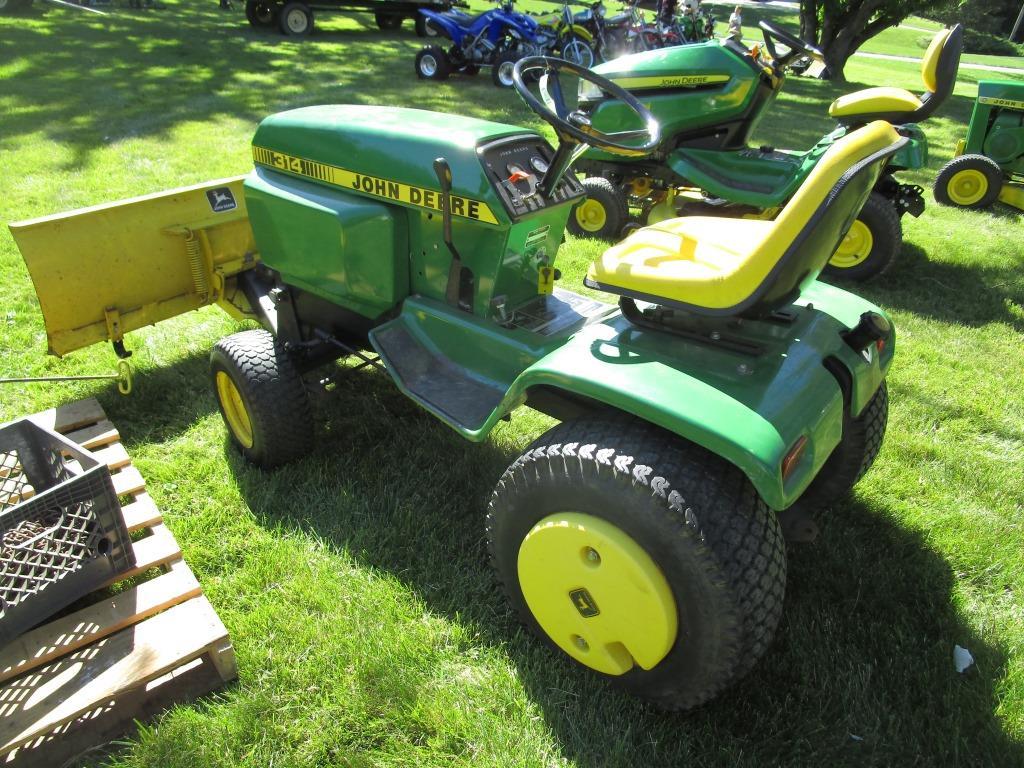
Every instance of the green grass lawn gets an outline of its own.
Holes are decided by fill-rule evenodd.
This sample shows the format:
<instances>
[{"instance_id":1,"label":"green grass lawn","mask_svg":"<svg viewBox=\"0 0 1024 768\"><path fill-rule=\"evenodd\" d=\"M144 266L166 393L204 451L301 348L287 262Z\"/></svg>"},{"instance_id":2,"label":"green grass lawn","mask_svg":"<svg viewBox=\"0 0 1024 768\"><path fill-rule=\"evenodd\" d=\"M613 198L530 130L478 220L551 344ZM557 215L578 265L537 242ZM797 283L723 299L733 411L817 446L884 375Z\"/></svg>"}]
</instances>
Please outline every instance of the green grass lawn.
<instances>
[{"instance_id":1,"label":"green grass lawn","mask_svg":"<svg viewBox=\"0 0 1024 768\"><path fill-rule=\"evenodd\" d=\"M906 244L898 262L883 280L853 289L888 309L897 324L898 350L890 376L890 428L878 462L851 496L827 514L816 543L791 547L785 612L775 643L753 673L719 699L689 714L660 714L604 685L517 628L489 574L483 542L483 511L499 473L551 422L536 413L520 411L483 445L470 445L403 397L382 373L358 374L317 405L319 441L310 457L270 474L246 466L228 444L207 378L208 350L237 325L212 308L129 336L137 390L126 399L105 383L11 386L0 389L0 422L91 394L99 397L235 643L241 679L216 695L168 713L104 758L119 766L692 766L840 765L1007 766L1024 764L1024 415L1019 378L1024 367L1024 262L1020 213L1003 207L975 214L930 205L921 219L904 219ZM381 33L368 16L326 17L314 38L300 43L248 29L240 10L220 14L215 3L166 0L162 11L114 11L104 18L43 6L24 17L0 19L0 220L6 222L244 172L251 167L248 144L257 122L268 113L307 104L341 102L401 105L476 115L542 128L512 93L495 89L487 75L428 85L414 80L411 61L420 43L410 32ZM0 229L0 375L104 373L116 365L109 347L87 349L60 360L48 356L38 304L12 238ZM805 148L830 128L826 105L842 91L830 83L794 77L758 132L757 142ZM906 179L926 187L965 130L980 72L964 71L948 104L926 126L932 149L929 168ZM915 65L860 58L850 62L847 89L882 84L920 88ZM559 256L567 287L576 289L599 244L570 239ZM953 645L968 647L978 664L966 675L953 671Z\"/></svg>"}]
</instances>

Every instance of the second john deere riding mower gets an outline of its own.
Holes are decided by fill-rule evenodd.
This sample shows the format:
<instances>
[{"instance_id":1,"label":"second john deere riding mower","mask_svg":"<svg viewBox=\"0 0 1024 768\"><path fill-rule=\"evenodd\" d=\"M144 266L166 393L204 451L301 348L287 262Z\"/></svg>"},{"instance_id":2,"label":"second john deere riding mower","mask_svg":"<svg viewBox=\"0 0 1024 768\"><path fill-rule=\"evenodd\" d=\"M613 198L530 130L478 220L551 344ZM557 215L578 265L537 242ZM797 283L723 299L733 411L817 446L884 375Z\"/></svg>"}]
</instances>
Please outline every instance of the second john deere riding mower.
<instances>
[{"instance_id":1,"label":"second john deere riding mower","mask_svg":"<svg viewBox=\"0 0 1024 768\"><path fill-rule=\"evenodd\" d=\"M897 88L870 88L837 99L828 110L839 125L806 151L780 150L770 146L751 147L747 143L764 113L783 87L788 63L797 56L823 57L818 49L768 22L760 22L765 44L748 49L731 39L630 55L595 67L595 71L630 91L649 107L662 126L662 140L645 156L620 157L592 148L575 165L589 177L583 181L589 199L578 205L568 225L575 234L614 239L633 226L689 214L773 218L829 149L852 130L880 118L896 125L909 142L888 162L853 226L827 265L825 274L865 280L886 270L902 244L901 215L920 215L924 207L921 187L897 182L895 172L925 166L928 142L917 124L935 111L952 91L962 48L962 29L958 26L936 34L923 60L922 74L926 90L923 98ZM579 95L597 129L608 131L634 127L630 113L583 82Z\"/></svg>"},{"instance_id":2,"label":"second john deere riding mower","mask_svg":"<svg viewBox=\"0 0 1024 768\"><path fill-rule=\"evenodd\" d=\"M955 157L941 169L935 181L934 194L937 201L943 204L967 208L985 208L997 200L1024 210L1024 83L1008 81L980 81L966 140L958 142Z\"/></svg>"},{"instance_id":3,"label":"second john deere riding mower","mask_svg":"<svg viewBox=\"0 0 1024 768\"><path fill-rule=\"evenodd\" d=\"M835 140L774 220L673 219L640 230L592 263L585 282L618 300L618 306L555 287L564 226L583 190L568 168L587 145L621 156L645 155L660 143L658 124L637 98L600 76L562 60L534 57L516 64L513 83L528 105L555 128L557 150L534 130L460 116L391 107L329 106L301 108L266 118L251 143L255 169L244 176L11 225L40 298L51 351L61 354L104 339L122 346L130 330L213 302L264 327L227 336L211 352L211 384L232 442L246 459L268 469L309 452L316 430L309 390L357 366L379 365L378 377L355 374L367 387L390 383L470 442L485 440L493 427L525 404L561 420L513 461L494 487L487 511L486 536L496 576L521 620L579 664L664 708L687 708L709 700L745 673L767 651L782 610L786 569L783 533L813 509L834 503L872 465L882 441L887 415L886 375L894 355L894 334L886 317L867 301L815 280L891 159L907 142L882 120ZM567 70L622 102L644 128L622 135L595 130L583 112L565 109L558 75ZM385 440L432 439L397 422ZM548 107L525 82L535 82L556 105Z\"/></svg>"}]
</instances>

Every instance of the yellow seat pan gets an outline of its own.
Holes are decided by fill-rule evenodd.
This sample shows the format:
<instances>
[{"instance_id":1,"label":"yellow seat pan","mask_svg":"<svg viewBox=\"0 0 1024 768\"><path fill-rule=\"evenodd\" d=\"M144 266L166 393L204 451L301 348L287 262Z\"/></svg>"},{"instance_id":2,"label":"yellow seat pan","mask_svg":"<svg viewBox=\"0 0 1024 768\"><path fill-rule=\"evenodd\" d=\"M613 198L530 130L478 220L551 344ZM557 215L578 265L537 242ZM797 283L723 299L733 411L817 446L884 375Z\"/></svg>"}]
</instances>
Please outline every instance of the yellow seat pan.
<instances>
[{"instance_id":1,"label":"yellow seat pan","mask_svg":"<svg viewBox=\"0 0 1024 768\"><path fill-rule=\"evenodd\" d=\"M844 117L854 115L862 115L906 112L910 114L922 106L922 102L916 95L904 89L889 87L876 87L861 90L839 97L830 105L829 114L833 117Z\"/></svg>"},{"instance_id":2,"label":"yellow seat pan","mask_svg":"<svg viewBox=\"0 0 1024 768\"><path fill-rule=\"evenodd\" d=\"M761 274L745 276L743 266L754 266L753 255L772 231L774 223L770 221L708 217L681 217L640 229L621 243L608 249L590 267L588 279L606 285L627 286L632 292L687 303L693 303L695 290L699 290L699 304L705 307L719 309L732 307L746 299L763 278Z\"/></svg>"}]
</instances>

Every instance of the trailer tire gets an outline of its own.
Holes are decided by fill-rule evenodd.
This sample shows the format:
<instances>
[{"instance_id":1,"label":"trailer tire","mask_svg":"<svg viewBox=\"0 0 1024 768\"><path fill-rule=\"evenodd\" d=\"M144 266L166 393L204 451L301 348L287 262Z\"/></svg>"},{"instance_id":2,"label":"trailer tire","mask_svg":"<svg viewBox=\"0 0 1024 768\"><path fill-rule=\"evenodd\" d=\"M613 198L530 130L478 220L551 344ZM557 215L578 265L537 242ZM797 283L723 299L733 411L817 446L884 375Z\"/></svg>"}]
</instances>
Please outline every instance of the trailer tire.
<instances>
[{"instance_id":1,"label":"trailer tire","mask_svg":"<svg viewBox=\"0 0 1024 768\"><path fill-rule=\"evenodd\" d=\"M939 204L969 209L981 209L992 205L998 197L1004 181L1003 171L997 163L984 155L970 154L956 157L941 168L936 178L934 186L934 197Z\"/></svg>"},{"instance_id":2,"label":"trailer tire","mask_svg":"<svg viewBox=\"0 0 1024 768\"><path fill-rule=\"evenodd\" d=\"M587 418L563 423L541 436L507 469L493 492L486 521L490 561L509 601L525 625L573 658L622 688L665 709L687 709L707 701L752 668L769 647L783 607L786 566L784 543L778 521L741 471L719 457L647 423L631 418Z\"/></svg>"},{"instance_id":3,"label":"trailer tire","mask_svg":"<svg viewBox=\"0 0 1024 768\"><path fill-rule=\"evenodd\" d=\"M452 69L452 62L444 49L438 46L426 46L417 53L414 63L415 72L418 78L429 80L445 80L450 76Z\"/></svg>"},{"instance_id":4,"label":"trailer tire","mask_svg":"<svg viewBox=\"0 0 1024 768\"><path fill-rule=\"evenodd\" d=\"M582 185L586 193L586 198L577 203L572 209L567 224L569 230L574 236L609 240L616 240L629 221L629 212L624 194L607 179L602 177L588 177L583 180Z\"/></svg>"},{"instance_id":5,"label":"trailer tire","mask_svg":"<svg viewBox=\"0 0 1024 768\"><path fill-rule=\"evenodd\" d=\"M838 248L823 270L823 275L857 281L865 281L881 275L892 265L902 246L902 228L899 214L893 201L878 192L872 192Z\"/></svg>"},{"instance_id":6,"label":"trailer tire","mask_svg":"<svg viewBox=\"0 0 1024 768\"><path fill-rule=\"evenodd\" d=\"M377 12L374 15L376 23L379 29L388 31L398 29L402 26L403 20L402 16Z\"/></svg>"},{"instance_id":7,"label":"trailer tire","mask_svg":"<svg viewBox=\"0 0 1024 768\"><path fill-rule=\"evenodd\" d=\"M240 332L220 340L212 350L210 362L211 378L218 405L232 441L247 460L263 468L272 468L301 457L309 451L313 443L314 425L309 398L303 381L284 346L268 332L260 329Z\"/></svg>"},{"instance_id":8,"label":"trailer tire","mask_svg":"<svg viewBox=\"0 0 1024 768\"><path fill-rule=\"evenodd\" d=\"M279 16L279 27L285 36L304 37L311 35L314 25L314 18L312 9L303 2L289 2L284 5Z\"/></svg>"},{"instance_id":9,"label":"trailer tire","mask_svg":"<svg viewBox=\"0 0 1024 768\"><path fill-rule=\"evenodd\" d=\"M271 1L265 0L247 0L245 8L246 17L251 26L258 28L270 28L277 25L280 11L280 6Z\"/></svg>"},{"instance_id":10,"label":"trailer tire","mask_svg":"<svg viewBox=\"0 0 1024 768\"><path fill-rule=\"evenodd\" d=\"M848 412L844 414L842 438L809 486L796 502L787 509L810 515L829 508L846 496L872 466L882 445L887 425L888 411L888 395L885 380L857 418L851 418Z\"/></svg>"}]
</instances>

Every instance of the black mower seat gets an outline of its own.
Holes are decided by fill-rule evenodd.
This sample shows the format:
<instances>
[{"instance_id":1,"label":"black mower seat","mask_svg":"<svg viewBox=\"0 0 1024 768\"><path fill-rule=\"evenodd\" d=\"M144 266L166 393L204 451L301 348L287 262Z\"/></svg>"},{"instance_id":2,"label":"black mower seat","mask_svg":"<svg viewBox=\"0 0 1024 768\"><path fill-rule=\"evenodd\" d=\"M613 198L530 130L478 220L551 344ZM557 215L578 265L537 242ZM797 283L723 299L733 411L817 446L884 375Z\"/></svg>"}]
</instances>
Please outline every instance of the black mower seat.
<instances>
[{"instance_id":1,"label":"black mower seat","mask_svg":"<svg viewBox=\"0 0 1024 768\"><path fill-rule=\"evenodd\" d=\"M932 40L922 61L922 77L926 91L920 98L906 89L890 87L880 87L865 89L840 97L830 105L829 114L843 125L854 126L880 119L896 124L920 122L931 115L948 98L954 87L963 46L963 27L958 24L951 29L940 30Z\"/></svg>"},{"instance_id":2,"label":"black mower seat","mask_svg":"<svg viewBox=\"0 0 1024 768\"><path fill-rule=\"evenodd\" d=\"M815 279L834 252L864 204L889 156L906 142L888 122L877 121L849 133L830 148L774 221L683 216L641 229L609 249L591 265L584 283L589 287L698 314L714 316L763 316L798 298L802 286Z\"/></svg>"}]
</instances>

